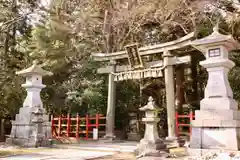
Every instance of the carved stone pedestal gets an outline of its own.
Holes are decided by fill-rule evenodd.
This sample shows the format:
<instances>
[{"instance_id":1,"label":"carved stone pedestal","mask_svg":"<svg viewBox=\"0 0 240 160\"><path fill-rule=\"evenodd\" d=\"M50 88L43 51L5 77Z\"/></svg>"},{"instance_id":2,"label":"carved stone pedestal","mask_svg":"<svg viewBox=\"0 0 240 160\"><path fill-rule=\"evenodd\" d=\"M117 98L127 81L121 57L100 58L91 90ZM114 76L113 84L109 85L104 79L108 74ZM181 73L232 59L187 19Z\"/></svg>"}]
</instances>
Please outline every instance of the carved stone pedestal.
<instances>
[{"instance_id":1,"label":"carved stone pedestal","mask_svg":"<svg viewBox=\"0 0 240 160\"><path fill-rule=\"evenodd\" d=\"M166 146L163 141L164 140L160 139L158 135L157 124L158 123L160 119L158 117L157 119L157 114L156 109L158 108L155 104L152 97L149 97L149 101L147 105L139 109L142 111L145 111L145 118L143 118L143 122L145 122L145 134L143 139L141 140L139 145L138 146L137 153L139 157L144 156L163 156L161 155L165 154Z\"/></svg>"},{"instance_id":2,"label":"carved stone pedestal","mask_svg":"<svg viewBox=\"0 0 240 160\"><path fill-rule=\"evenodd\" d=\"M48 120L48 115L44 115L44 110L39 109L38 107L30 108L23 107L22 109L21 107L19 114L16 115L16 120L12 122L12 127L11 134L9 138L5 141L9 144L22 146L25 147L32 147L49 146L51 143L50 139L51 137L51 124Z\"/></svg>"},{"instance_id":3,"label":"carved stone pedestal","mask_svg":"<svg viewBox=\"0 0 240 160\"><path fill-rule=\"evenodd\" d=\"M40 96L41 89L45 87L42 83L42 76L47 75L51 75L52 73L46 71L39 67L35 63L29 68L16 73L22 75L26 77L26 83L21 86L27 89L27 96L23 104L23 108L20 108L19 114L16 115L16 119L12 123L12 128L11 133L9 137L6 141L8 144L12 144L21 146L26 147L32 147L47 146L51 144L50 137L51 139L51 124L42 103Z\"/></svg>"}]
</instances>

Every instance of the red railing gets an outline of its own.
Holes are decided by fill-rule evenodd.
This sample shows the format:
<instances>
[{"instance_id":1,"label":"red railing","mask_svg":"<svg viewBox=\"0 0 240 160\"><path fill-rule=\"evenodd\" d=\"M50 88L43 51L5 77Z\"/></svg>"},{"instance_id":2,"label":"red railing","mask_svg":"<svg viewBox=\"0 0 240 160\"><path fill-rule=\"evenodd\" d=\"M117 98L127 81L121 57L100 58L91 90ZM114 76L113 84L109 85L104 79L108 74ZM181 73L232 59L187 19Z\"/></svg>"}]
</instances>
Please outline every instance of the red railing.
<instances>
[{"instance_id":1,"label":"red railing","mask_svg":"<svg viewBox=\"0 0 240 160\"><path fill-rule=\"evenodd\" d=\"M191 121L195 119L195 116L193 112L188 113L190 114L185 115L181 115L177 113L176 114L176 133L178 137L181 135L187 135L185 136L190 137L191 133ZM183 126L187 131L182 131ZM188 122L184 122L181 120L184 120Z\"/></svg>"},{"instance_id":2,"label":"red railing","mask_svg":"<svg viewBox=\"0 0 240 160\"><path fill-rule=\"evenodd\" d=\"M78 114L74 117L69 114L68 115L56 116L58 117L51 116L52 128L52 132L53 138L69 137L73 137L77 139L82 138L86 140L94 138L93 137L93 128L99 129L98 130L98 135L104 135L105 131L106 122L106 118L99 114L94 115L96 116L91 116L87 115L84 117L80 117ZM181 135L185 135L189 137L190 137L191 133L191 122L195 117L192 111L189 114L185 115L181 115L177 113L176 114L176 133L178 137ZM183 126L185 129L185 131L182 131ZM181 120L184 120L188 122L184 122Z\"/></svg>"},{"instance_id":3,"label":"red railing","mask_svg":"<svg viewBox=\"0 0 240 160\"><path fill-rule=\"evenodd\" d=\"M72 137L77 138L77 139L82 138L86 140L94 138L93 137L93 128L99 129L98 130L98 137L102 135L104 135L105 131L106 121L106 117L104 117L100 114L96 114L95 116L91 116L87 115L85 117L81 117L77 114L76 116L72 116L69 114L66 116L56 116L58 117L51 116L52 130L52 131L53 138Z\"/></svg>"}]
</instances>

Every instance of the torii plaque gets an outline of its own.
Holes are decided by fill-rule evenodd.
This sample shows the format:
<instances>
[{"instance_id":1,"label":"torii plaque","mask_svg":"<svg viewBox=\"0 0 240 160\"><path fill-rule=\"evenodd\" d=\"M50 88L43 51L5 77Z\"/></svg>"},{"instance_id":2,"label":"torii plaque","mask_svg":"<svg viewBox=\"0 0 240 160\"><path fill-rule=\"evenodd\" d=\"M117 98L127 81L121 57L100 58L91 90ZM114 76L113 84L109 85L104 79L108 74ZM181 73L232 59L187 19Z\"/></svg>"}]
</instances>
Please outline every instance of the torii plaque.
<instances>
[{"instance_id":1,"label":"torii plaque","mask_svg":"<svg viewBox=\"0 0 240 160\"><path fill-rule=\"evenodd\" d=\"M133 44L125 46L126 51L128 55L128 59L130 64L133 70L134 69L139 69L143 68L143 64L140 54L139 56L138 46L136 42L135 44Z\"/></svg>"}]
</instances>

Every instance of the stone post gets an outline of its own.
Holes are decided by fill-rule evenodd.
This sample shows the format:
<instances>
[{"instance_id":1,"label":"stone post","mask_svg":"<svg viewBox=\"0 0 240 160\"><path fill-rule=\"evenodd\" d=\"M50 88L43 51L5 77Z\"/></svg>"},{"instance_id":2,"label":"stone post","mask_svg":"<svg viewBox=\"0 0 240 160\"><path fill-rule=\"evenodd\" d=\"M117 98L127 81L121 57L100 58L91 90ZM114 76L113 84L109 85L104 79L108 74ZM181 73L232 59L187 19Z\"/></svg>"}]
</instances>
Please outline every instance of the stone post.
<instances>
[{"instance_id":1,"label":"stone post","mask_svg":"<svg viewBox=\"0 0 240 160\"><path fill-rule=\"evenodd\" d=\"M138 110L140 110L145 112L145 118L142 119L142 120L145 124L145 132L144 137L140 142L140 143L137 148L138 157L145 156L161 156L158 154L161 154L160 150L162 151L167 148L166 147L163 141L159 138L158 134L157 123L158 123L160 119L156 116L158 116L157 110L158 106L156 106L155 102L154 102L152 97L149 97L148 104L143 107Z\"/></svg>"},{"instance_id":2,"label":"stone post","mask_svg":"<svg viewBox=\"0 0 240 160\"><path fill-rule=\"evenodd\" d=\"M164 74L165 81L166 95L167 115L168 129L168 135L167 139L170 140L176 140L176 136L175 121L175 99L174 82L173 65L175 64L173 56L171 55L169 51L164 51L163 55L164 61L164 67L165 65Z\"/></svg>"},{"instance_id":3,"label":"stone post","mask_svg":"<svg viewBox=\"0 0 240 160\"><path fill-rule=\"evenodd\" d=\"M129 129L131 130L127 133L128 139L129 140L134 141L138 141L142 138L141 137L139 133L139 125L138 127L139 123L138 125L137 111L133 112L133 110L131 113L131 110L129 114L128 114L130 118L129 125Z\"/></svg>"},{"instance_id":4,"label":"stone post","mask_svg":"<svg viewBox=\"0 0 240 160\"><path fill-rule=\"evenodd\" d=\"M237 102L233 98L233 94L228 81L228 73L230 69L234 67L235 63L228 59L228 52L234 49L240 48L240 45L231 37L233 36L223 35L218 32L217 28L214 28L214 32L212 34L205 38L193 41L192 45L199 50L206 56L206 60L200 62L200 64L207 69L208 73L208 78L207 85L205 89L205 93L204 98L200 103L200 110L195 111L195 119L192 123L192 133L190 145L190 148L203 149L219 149L219 148L231 150L240 150L240 113L238 110Z\"/></svg>"},{"instance_id":5,"label":"stone post","mask_svg":"<svg viewBox=\"0 0 240 160\"><path fill-rule=\"evenodd\" d=\"M33 147L46 146L50 144L51 132L51 123L49 122L49 118L43 106L40 95L41 90L46 86L42 84L42 76L48 75L52 75L52 73L44 70L35 63L31 67L18 72L16 73L27 78L25 84L22 84L22 87L26 88L27 93L27 97L24 101L23 106L20 110L16 117L15 121L12 121L12 128L10 136L6 141L7 143L12 144L28 147Z\"/></svg>"},{"instance_id":6,"label":"stone post","mask_svg":"<svg viewBox=\"0 0 240 160\"><path fill-rule=\"evenodd\" d=\"M116 98L115 100L116 92L116 85L114 79L114 75L110 73L109 72L108 85L108 101L107 106L106 123L106 135L103 137L106 139L112 140L115 139L115 135L114 131L115 125L115 104ZM111 68L111 72L114 73L115 73L116 69L116 65L114 61L110 62Z\"/></svg>"}]
</instances>

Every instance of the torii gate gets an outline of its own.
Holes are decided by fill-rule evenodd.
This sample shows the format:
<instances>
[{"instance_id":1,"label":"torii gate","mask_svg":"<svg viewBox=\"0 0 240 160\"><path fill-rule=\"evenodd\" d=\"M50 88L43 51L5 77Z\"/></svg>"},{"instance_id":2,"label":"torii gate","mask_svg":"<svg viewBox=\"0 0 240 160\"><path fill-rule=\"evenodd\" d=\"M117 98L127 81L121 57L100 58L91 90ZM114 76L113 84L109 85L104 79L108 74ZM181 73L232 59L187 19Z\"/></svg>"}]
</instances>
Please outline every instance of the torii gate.
<instances>
[{"instance_id":1,"label":"torii gate","mask_svg":"<svg viewBox=\"0 0 240 160\"><path fill-rule=\"evenodd\" d=\"M192 123L193 128L192 133L190 147L200 149L213 149L240 150L240 117L237 103L233 98L233 93L228 80L228 72L234 67L235 63L229 59L229 52L233 50L239 50L240 46L239 42L235 40L231 35L224 35L218 32L218 25L212 29L214 30L212 34L204 38L192 41L194 37L194 33L192 33L175 41L147 47L140 48L138 54L136 46L133 51L129 51L128 47L126 48L127 52L122 51L110 54L93 54L94 59L98 61L108 61L113 62L119 59L128 58L130 63L134 69L137 66L138 71L133 71L117 74L116 73L121 69L117 70L116 63L111 63L111 70L104 73L109 73L109 85L108 104L106 138L114 138L114 110L115 106L114 97L115 90L114 77L123 74L125 79L133 78L135 76L128 76L136 74L135 78L144 78L146 73L147 77L161 76L158 74L159 70L164 69L165 75L165 81L167 98L168 134L168 139L175 138L175 112L174 97L173 65L186 62L182 62L180 58L172 56L171 51L189 46L191 46L203 53L206 59L199 64L208 70L208 79L203 98L200 103L200 110L196 111L195 119ZM154 64L145 65L145 69L143 71L138 67L144 67L141 61L141 56L153 54L156 53L163 53L163 62L159 61ZM147 144L143 144L143 147L148 147L148 142L154 144L159 136L155 133L145 131L146 138L155 136L154 140L155 142L149 142L149 139L146 139ZM123 71L128 71L127 67L125 66ZM153 150L158 149L153 147ZM120 79L118 76L116 80ZM135 57L133 55L135 51Z\"/></svg>"},{"instance_id":2,"label":"torii gate","mask_svg":"<svg viewBox=\"0 0 240 160\"><path fill-rule=\"evenodd\" d=\"M108 61L109 65L106 67L97 69L99 74L109 74L108 91L108 98L106 118L106 133L105 138L113 140L115 137L114 133L115 109L115 101L116 87L115 81L130 79L137 79L149 77L162 77L162 70L164 70L164 75L166 90L166 97L168 124L168 139L176 139L175 120L175 102L174 83L174 79L173 66L179 64L188 63L192 60L190 56L176 57L171 54L172 50L182 49L191 46L191 43L194 38L194 32L193 32L179 39L170 42L154 45L139 48L139 50L136 45L130 46L126 46L126 50L107 54L105 53L92 53L93 60L101 62ZM154 54L163 54L163 60L159 60L146 63L142 62L141 57L144 56L151 55ZM130 65L116 65L116 61L122 59L127 59L128 57ZM137 54L134 56L134 52ZM135 58L137 60L134 62Z\"/></svg>"}]
</instances>

